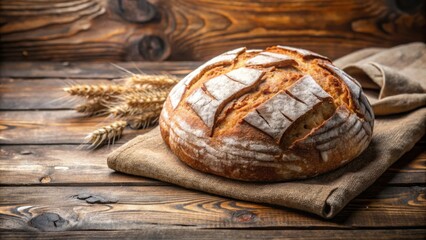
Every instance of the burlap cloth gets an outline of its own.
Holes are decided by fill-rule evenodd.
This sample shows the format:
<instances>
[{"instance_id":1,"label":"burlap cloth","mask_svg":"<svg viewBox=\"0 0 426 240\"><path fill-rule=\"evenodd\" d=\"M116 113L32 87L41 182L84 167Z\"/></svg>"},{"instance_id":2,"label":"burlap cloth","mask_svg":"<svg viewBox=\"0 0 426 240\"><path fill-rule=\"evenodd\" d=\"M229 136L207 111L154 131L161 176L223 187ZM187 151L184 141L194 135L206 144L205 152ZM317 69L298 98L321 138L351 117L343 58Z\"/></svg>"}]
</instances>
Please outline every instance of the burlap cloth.
<instances>
[{"instance_id":1,"label":"burlap cloth","mask_svg":"<svg viewBox=\"0 0 426 240\"><path fill-rule=\"evenodd\" d=\"M367 92L376 116L373 139L368 148L356 159L338 170L309 179L290 182L274 183L250 183L232 180L200 172L192 169L178 160L164 143L160 135L158 127L147 133L137 137L119 148L108 156L108 166L117 171L156 179L188 188L237 199L261 203L266 203L299 209L317 214L325 218L332 218L351 200L373 183L383 172L406 152L410 150L414 145L425 134L426 116L426 46L422 43L413 43L388 49L365 49L346 56L334 62L338 66L359 80Z\"/></svg>"}]
</instances>

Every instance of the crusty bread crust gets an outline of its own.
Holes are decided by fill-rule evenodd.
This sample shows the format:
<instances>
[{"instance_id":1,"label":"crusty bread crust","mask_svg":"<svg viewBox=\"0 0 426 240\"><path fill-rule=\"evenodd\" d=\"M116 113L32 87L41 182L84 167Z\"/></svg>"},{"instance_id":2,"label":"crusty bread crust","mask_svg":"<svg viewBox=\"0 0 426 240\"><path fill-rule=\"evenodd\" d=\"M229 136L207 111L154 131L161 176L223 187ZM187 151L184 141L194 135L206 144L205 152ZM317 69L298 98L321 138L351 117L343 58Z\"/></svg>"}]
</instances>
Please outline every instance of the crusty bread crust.
<instances>
[{"instance_id":1,"label":"crusty bread crust","mask_svg":"<svg viewBox=\"0 0 426 240\"><path fill-rule=\"evenodd\" d=\"M210 60L188 75L174 87L164 105L160 118L160 128L163 139L180 160L192 167L201 171L229 178L250 181L280 181L306 178L330 171L347 163L359 155L368 146L372 136L374 116L371 107L358 82L336 67L324 56L305 50L281 46L274 46L261 51L241 48L230 51Z\"/></svg>"}]
</instances>

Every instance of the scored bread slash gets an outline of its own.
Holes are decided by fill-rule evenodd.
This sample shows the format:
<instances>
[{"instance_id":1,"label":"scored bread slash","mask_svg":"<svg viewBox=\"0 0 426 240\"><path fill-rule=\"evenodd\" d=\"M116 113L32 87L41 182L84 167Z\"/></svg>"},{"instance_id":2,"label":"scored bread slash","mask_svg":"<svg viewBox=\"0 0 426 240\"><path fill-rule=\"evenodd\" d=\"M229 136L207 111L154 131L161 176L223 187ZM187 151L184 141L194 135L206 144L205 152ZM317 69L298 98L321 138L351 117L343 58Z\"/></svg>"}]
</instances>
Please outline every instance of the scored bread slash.
<instances>
[{"instance_id":1,"label":"scored bread slash","mask_svg":"<svg viewBox=\"0 0 426 240\"><path fill-rule=\"evenodd\" d=\"M281 67L285 66L289 66L293 64L297 64L297 62L293 59L290 56L281 54L266 52L262 52L250 59L246 62L246 65L251 66L266 66L264 67L273 66L277 66Z\"/></svg>"},{"instance_id":2,"label":"scored bread slash","mask_svg":"<svg viewBox=\"0 0 426 240\"><path fill-rule=\"evenodd\" d=\"M173 109L175 109L180 102L187 88L191 86L194 80L199 78L203 73L216 66L221 65L227 65L232 63L241 53L245 52L246 48L237 48L239 49L232 50L216 57L208 61L189 74L177 84L177 86L172 90L170 94L170 98Z\"/></svg>"},{"instance_id":3,"label":"scored bread slash","mask_svg":"<svg viewBox=\"0 0 426 240\"><path fill-rule=\"evenodd\" d=\"M308 50L297 48L285 46L276 46L279 48L293 52L295 52L301 55L302 55L303 58L319 58L327 60L329 60L328 58L324 56L313 52Z\"/></svg>"},{"instance_id":4,"label":"scored bread slash","mask_svg":"<svg viewBox=\"0 0 426 240\"><path fill-rule=\"evenodd\" d=\"M241 48L219 55L198 68L177 84L166 101L160 117L160 128L163 139L180 160L190 166L201 171L233 179L248 181L283 181L310 177L333 170L352 160L365 150L372 138L374 116L369 103L358 83L348 75L333 65L328 58L307 50L281 46L276 46L261 50L248 50Z\"/></svg>"},{"instance_id":5,"label":"scored bread slash","mask_svg":"<svg viewBox=\"0 0 426 240\"><path fill-rule=\"evenodd\" d=\"M239 69L232 71L226 75L220 75L204 83L205 90L199 88L185 100L190 106L210 129L213 127L217 114L229 100L231 97L235 97L237 94L241 95L257 82L263 74L263 71L254 69Z\"/></svg>"},{"instance_id":6,"label":"scored bread slash","mask_svg":"<svg viewBox=\"0 0 426 240\"><path fill-rule=\"evenodd\" d=\"M278 144L281 142L281 139L288 127L290 127L294 121L308 112L313 109L315 105L319 103L325 98L331 98L331 96L327 93L313 80L311 76L307 75L300 79L289 88L287 90L291 95L287 94L284 90L250 112L244 119L253 126L265 132L275 139Z\"/></svg>"}]
</instances>

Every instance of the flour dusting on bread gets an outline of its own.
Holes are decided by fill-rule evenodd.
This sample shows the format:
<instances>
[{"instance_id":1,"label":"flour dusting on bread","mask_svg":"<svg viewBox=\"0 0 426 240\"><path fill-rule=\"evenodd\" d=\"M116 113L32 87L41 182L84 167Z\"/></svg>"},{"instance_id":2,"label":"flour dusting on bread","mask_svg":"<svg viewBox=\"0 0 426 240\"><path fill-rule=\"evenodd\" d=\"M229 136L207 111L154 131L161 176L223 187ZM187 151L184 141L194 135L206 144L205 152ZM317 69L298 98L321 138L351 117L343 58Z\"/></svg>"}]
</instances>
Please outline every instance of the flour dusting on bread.
<instances>
[{"instance_id":1,"label":"flour dusting on bread","mask_svg":"<svg viewBox=\"0 0 426 240\"><path fill-rule=\"evenodd\" d=\"M334 66L328 58L307 50L283 46L275 46L264 50L240 48L229 51L208 61L189 74L174 87L164 105L160 119L160 127L163 138L173 152L186 164L201 171L229 178L247 181L283 181L311 177L337 168L352 160L365 150L372 138L374 123L374 113L358 82L343 71Z\"/></svg>"}]
</instances>

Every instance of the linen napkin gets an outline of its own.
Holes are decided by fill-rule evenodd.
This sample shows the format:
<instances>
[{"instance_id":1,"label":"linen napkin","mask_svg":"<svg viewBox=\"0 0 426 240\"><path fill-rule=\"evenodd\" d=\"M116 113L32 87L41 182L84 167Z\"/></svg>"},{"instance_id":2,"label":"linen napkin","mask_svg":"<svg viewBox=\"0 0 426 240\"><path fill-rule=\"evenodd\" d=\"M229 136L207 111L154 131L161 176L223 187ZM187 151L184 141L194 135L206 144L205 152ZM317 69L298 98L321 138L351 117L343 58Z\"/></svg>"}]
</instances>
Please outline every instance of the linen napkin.
<instances>
[{"instance_id":1,"label":"linen napkin","mask_svg":"<svg viewBox=\"0 0 426 240\"><path fill-rule=\"evenodd\" d=\"M325 218L332 218L343 209L345 205L372 184L390 166L412 147L425 134L426 118L426 45L422 43L412 43L388 49L366 49L350 54L335 61L335 64L360 81L373 107L376 117L372 141L367 149L358 157L346 165L336 170L310 179L277 183L252 183L228 179L200 172L189 167L183 163L171 152L163 141L158 127L143 135L139 136L120 147L108 156L108 167L120 172L152 178L184 187L227 197L248 201L278 205L297 209L317 214Z\"/></svg>"}]
</instances>

